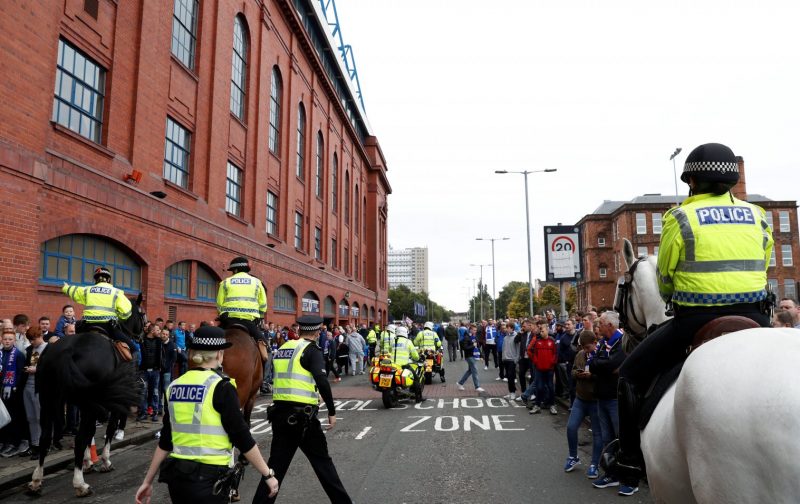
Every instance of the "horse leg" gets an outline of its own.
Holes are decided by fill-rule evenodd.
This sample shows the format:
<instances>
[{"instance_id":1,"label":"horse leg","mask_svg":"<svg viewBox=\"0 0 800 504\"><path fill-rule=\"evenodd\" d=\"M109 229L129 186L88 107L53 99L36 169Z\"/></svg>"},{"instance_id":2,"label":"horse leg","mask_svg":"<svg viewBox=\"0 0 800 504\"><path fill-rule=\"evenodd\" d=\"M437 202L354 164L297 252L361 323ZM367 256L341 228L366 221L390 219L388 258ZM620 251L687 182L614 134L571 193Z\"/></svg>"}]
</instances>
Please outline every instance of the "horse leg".
<instances>
[{"instance_id":1,"label":"horse leg","mask_svg":"<svg viewBox=\"0 0 800 504\"><path fill-rule=\"evenodd\" d=\"M111 472L114 468L110 460L111 442L119 424L120 416L118 413L112 413L109 419L104 439L104 444L100 458L102 462L99 472Z\"/></svg>"},{"instance_id":2,"label":"horse leg","mask_svg":"<svg viewBox=\"0 0 800 504\"><path fill-rule=\"evenodd\" d=\"M89 448L90 443L95 431L96 419L96 413L90 408L85 408L81 410L80 426L78 433L75 437L74 460L73 486L77 497L85 497L92 493L91 487L85 483L83 475L84 470L90 471L93 470Z\"/></svg>"},{"instance_id":3,"label":"horse leg","mask_svg":"<svg viewBox=\"0 0 800 504\"><path fill-rule=\"evenodd\" d=\"M52 436L53 418L55 411L54 405L59 402L56 398L50 397L46 394L43 396L39 394L39 419L41 431L39 442L38 464L34 471L31 481L28 486L29 493L40 494L42 486L44 471L43 469L46 456L50 447Z\"/></svg>"}]
</instances>

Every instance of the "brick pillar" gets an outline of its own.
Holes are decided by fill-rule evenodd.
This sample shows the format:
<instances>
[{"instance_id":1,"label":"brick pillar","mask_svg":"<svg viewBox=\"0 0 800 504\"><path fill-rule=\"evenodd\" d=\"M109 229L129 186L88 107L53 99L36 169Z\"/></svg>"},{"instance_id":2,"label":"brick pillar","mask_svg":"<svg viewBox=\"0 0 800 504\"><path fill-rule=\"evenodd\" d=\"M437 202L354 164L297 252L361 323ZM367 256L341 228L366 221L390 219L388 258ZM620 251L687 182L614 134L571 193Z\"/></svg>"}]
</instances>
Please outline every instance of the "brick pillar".
<instances>
[{"instance_id":1,"label":"brick pillar","mask_svg":"<svg viewBox=\"0 0 800 504\"><path fill-rule=\"evenodd\" d=\"M736 185L732 188L732 192L734 196L738 199L743 200L747 200L746 183L745 174L744 159L740 156L736 156L739 172L739 180Z\"/></svg>"}]
</instances>

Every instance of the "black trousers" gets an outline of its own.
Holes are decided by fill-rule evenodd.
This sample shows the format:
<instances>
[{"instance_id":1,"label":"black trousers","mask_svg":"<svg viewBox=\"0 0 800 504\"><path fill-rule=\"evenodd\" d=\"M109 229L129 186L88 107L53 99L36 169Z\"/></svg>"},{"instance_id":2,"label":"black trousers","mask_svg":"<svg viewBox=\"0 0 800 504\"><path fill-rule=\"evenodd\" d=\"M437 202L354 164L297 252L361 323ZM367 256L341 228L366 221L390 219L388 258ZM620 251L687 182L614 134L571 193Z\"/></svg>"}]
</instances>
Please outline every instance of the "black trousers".
<instances>
[{"instance_id":1,"label":"black trousers","mask_svg":"<svg viewBox=\"0 0 800 504\"><path fill-rule=\"evenodd\" d=\"M515 377L516 373L516 362L512 360L503 360L503 367L505 370L505 376L508 380L508 389L509 393L516 393Z\"/></svg>"},{"instance_id":2,"label":"black trousers","mask_svg":"<svg viewBox=\"0 0 800 504\"><path fill-rule=\"evenodd\" d=\"M496 368L498 368L498 363L497 344L484 344L484 358L485 366L488 367L489 363L489 355L491 354L493 358L494 366Z\"/></svg>"},{"instance_id":3,"label":"black trousers","mask_svg":"<svg viewBox=\"0 0 800 504\"><path fill-rule=\"evenodd\" d=\"M216 504L227 504L229 500L229 495L213 495L213 487L219 477L227 471L227 466L213 466L186 461L178 463L168 470L169 463L162 464L159 481L167 481L170 497L173 504L197 504L201 503Z\"/></svg>"},{"instance_id":4,"label":"black trousers","mask_svg":"<svg viewBox=\"0 0 800 504\"><path fill-rule=\"evenodd\" d=\"M256 342L263 341L269 349L269 343L263 333L259 329L256 321L237 318L226 316L220 316L220 322L223 329L227 329L234 324L238 324L247 328L250 335ZM226 313L222 315L228 315Z\"/></svg>"},{"instance_id":5,"label":"black trousers","mask_svg":"<svg viewBox=\"0 0 800 504\"><path fill-rule=\"evenodd\" d=\"M520 390L524 392L527 388L526 384L527 384L526 374L530 369L532 373L531 380L533 382L533 373L531 367L531 361L526 357L518 361L519 367L518 374L520 385Z\"/></svg>"},{"instance_id":6,"label":"black trousers","mask_svg":"<svg viewBox=\"0 0 800 504\"><path fill-rule=\"evenodd\" d=\"M291 416L299 418L301 414L293 414L293 409L286 407L279 407L274 414L270 414L273 431L273 438L270 448L270 456L267 465L274 470L276 478L282 483L298 448L305 454L330 501L335 504L348 504L352 502L339 477L333 462L328 452L327 442L320 423L316 417L305 420L301 419L294 426L288 423ZM263 479L259 482L252 504L273 503L277 497L268 498L269 490ZM292 492L281 488L278 495Z\"/></svg>"}]
</instances>

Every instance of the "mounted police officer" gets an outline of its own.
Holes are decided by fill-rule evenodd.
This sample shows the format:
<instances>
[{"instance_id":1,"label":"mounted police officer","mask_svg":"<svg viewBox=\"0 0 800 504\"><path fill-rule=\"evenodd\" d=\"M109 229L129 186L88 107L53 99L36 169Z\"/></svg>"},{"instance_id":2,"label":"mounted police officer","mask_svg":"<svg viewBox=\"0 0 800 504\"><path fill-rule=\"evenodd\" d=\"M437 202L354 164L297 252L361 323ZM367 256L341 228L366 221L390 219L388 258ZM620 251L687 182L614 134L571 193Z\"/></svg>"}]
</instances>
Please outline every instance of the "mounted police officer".
<instances>
[{"instance_id":1,"label":"mounted police officer","mask_svg":"<svg viewBox=\"0 0 800 504\"><path fill-rule=\"evenodd\" d=\"M136 504L149 503L152 495L152 483L160 465L159 481L167 483L172 503L229 503L231 480L229 467L233 459L233 450L235 446L262 476L261 483L271 496L277 495L279 484L272 469L267 466L252 436L239 408L239 402L235 384L219 371L223 360L224 349L233 345L225 340L224 330L213 326L202 326L188 342L190 370L172 382L166 390L167 405L159 442L144 480L136 494Z\"/></svg>"},{"instance_id":2,"label":"mounted police officer","mask_svg":"<svg viewBox=\"0 0 800 504\"><path fill-rule=\"evenodd\" d=\"M437 333L433 330L434 326L433 322L429 321L424 323L424 329L417 334L413 341L414 344L421 352L430 349L437 353L442 353L442 345ZM440 368L440 379L443 384L445 381L445 370L443 364Z\"/></svg>"},{"instance_id":3,"label":"mounted police officer","mask_svg":"<svg viewBox=\"0 0 800 504\"><path fill-rule=\"evenodd\" d=\"M235 273L221 282L219 286L216 300L221 326L224 330L235 324L239 324L246 328L251 336L257 343L263 361L268 360L267 342L258 326L259 320L263 318L267 308L267 296L262 282L249 274L250 268L248 259L244 257L236 257L231 261L228 271Z\"/></svg>"},{"instance_id":4,"label":"mounted police officer","mask_svg":"<svg viewBox=\"0 0 800 504\"><path fill-rule=\"evenodd\" d=\"M269 465L275 470L276 477L282 482L298 448L305 454L331 502L336 503L352 503L339 477L328 451L327 442L318 417L319 394L328 408L328 431L336 425L335 407L330 387L326 377L325 364L322 351L316 342L324 319L314 315L307 315L298 319L300 339L288 341L281 346L274 357L273 405L268 408L268 420L272 423L273 437L270 449ZM258 487L252 503L274 502L274 498L267 498L266 484L262 481Z\"/></svg>"},{"instance_id":5,"label":"mounted police officer","mask_svg":"<svg viewBox=\"0 0 800 504\"><path fill-rule=\"evenodd\" d=\"M132 342L122 331L118 324L118 320L127 320L132 314L132 304L127 298L122 290L115 287L111 284L112 275L108 268L102 266L95 269L93 276L95 282L94 286L82 286L63 284L62 291L75 302L86 306L83 312L83 317L76 327L77 332L87 332L95 328L100 328L115 342L120 354L124 360L131 361Z\"/></svg>"},{"instance_id":6,"label":"mounted police officer","mask_svg":"<svg viewBox=\"0 0 800 504\"><path fill-rule=\"evenodd\" d=\"M769 327L767 280L767 270L773 246L773 238L762 208L734 198L730 191L739 179L738 160L729 147L711 142L696 148L687 156L681 180L689 184L690 196L678 207L672 208L665 214L658 257L658 283L662 298L673 305L675 317L646 338L628 357L619 370L618 398L620 429L620 450L617 456L617 470L621 481L620 494L629 495L637 491L642 464L639 435L640 396L646 391L655 376L670 369L686 357L686 350L698 330L709 321L724 315L740 315L751 319L764 327Z\"/></svg>"}]
</instances>

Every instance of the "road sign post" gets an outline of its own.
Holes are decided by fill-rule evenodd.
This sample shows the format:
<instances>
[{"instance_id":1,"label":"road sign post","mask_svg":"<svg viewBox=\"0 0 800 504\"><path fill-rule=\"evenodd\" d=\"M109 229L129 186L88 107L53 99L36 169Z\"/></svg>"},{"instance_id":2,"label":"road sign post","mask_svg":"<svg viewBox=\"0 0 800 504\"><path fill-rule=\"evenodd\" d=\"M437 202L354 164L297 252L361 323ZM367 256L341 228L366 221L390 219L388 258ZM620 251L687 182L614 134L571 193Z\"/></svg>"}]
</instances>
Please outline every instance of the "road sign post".
<instances>
[{"instance_id":1,"label":"road sign post","mask_svg":"<svg viewBox=\"0 0 800 504\"><path fill-rule=\"evenodd\" d=\"M546 282L560 282L561 312L560 317L567 316L565 303L566 293L565 282L576 282L582 279L582 254L580 230L577 226L545 226L544 233L546 272Z\"/></svg>"}]
</instances>

